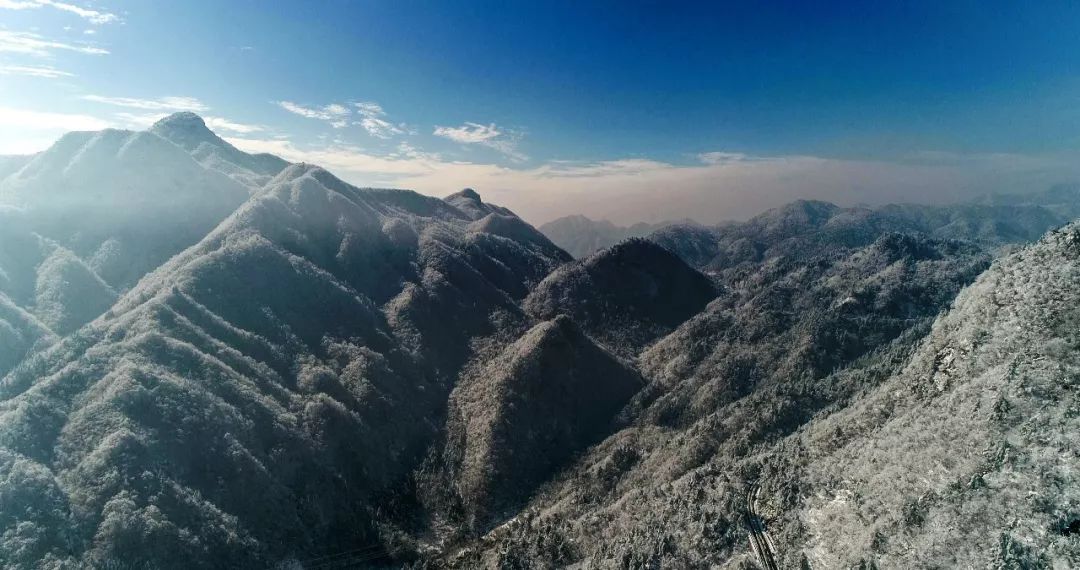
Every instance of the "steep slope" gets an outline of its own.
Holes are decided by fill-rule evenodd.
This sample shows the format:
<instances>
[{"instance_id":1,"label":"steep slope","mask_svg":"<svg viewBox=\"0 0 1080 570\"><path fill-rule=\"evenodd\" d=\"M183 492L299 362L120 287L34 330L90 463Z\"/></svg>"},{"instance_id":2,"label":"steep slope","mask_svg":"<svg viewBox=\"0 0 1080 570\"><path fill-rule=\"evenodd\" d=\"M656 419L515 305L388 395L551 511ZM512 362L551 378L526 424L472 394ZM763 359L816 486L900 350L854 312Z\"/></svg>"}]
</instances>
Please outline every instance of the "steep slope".
<instances>
[{"instance_id":1,"label":"steep slope","mask_svg":"<svg viewBox=\"0 0 1080 570\"><path fill-rule=\"evenodd\" d=\"M31 230L73 252L107 283L118 290L130 287L143 275L200 239L249 196L247 188L221 174L204 169L179 147L149 132L109 131L70 133L0 183L0 202L24 208Z\"/></svg>"},{"instance_id":2,"label":"steep slope","mask_svg":"<svg viewBox=\"0 0 1080 570\"><path fill-rule=\"evenodd\" d=\"M1080 493L1076 489L1076 468L1080 461L1077 385L1080 380L1080 225L1074 224L997 263L958 297L951 312L939 320L913 357L897 374L852 406L810 426L796 442L807 450L796 483L803 492L784 516L783 537L789 541L787 560L806 558L815 568L867 564L883 567L925 568L946 566L1052 568L1080 566L1080 543L1069 527L1080 526Z\"/></svg>"},{"instance_id":3,"label":"steep slope","mask_svg":"<svg viewBox=\"0 0 1080 570\"><path fill-rule=\"evenodd\" d=\"M579 451L609 434L615 416L642 384L641 376L631 367L592 342L567 316L561 316L535 326L463 385L452 395L447 461L451 466L468 527L479 529L510 514L525 501L536 487L543 483Z\"/></svg>"},{"instance_id":4,"label":"steep slope","mask_svg":"<svg viewBox=\"0 0 1080 570\"><path fill-rule=\"evenodd\" d=\"M16 567L44 561L95 566L122 563L164 568L260 567L359 549L386 559L408 555L393 529L412 524L408 509L411 474L441 429L448 394L476 339L496 335L511 336L528 327L518 305L523 294L567 257L550 243L521 242L469 228L474 219L446 202L404 191L366 190L349 186L317 167L290 166L201 241L147 276L102 317L57 345L26 360L0 384L0 479L5 493L26 505L17 517L0 516L0 563Z\"/></svg>"},{"instance_id":5,"label":"steep slope","mask_svg":"<svg viewBox=\"0 0 1080 570\"><path fill-rule=\"evenodd\" d=\"M471 218L475 220L479 220L491 214L513 215L511 211L505 208L489 204L483 202L479 194L474 190L470 188L466 188L445 198L446 202L452 205Z\"/></svg>"},{"instance_id":6,"label":"steep slope","mask_svg":"<svg viewBox=\"0 0 1080 570\"><path fill-rule=\"evenodd\" d=\"M557 477L510 527L496 530L464 553L439 561L463 567L558 567L578 563L590 567L707 566L742 560L743 516L746 482L763 468L753 460L755 450L797 431L821 411L853 399L870 379L886 374L877 363L897 361L925 330L925 324L987 266L988 256L972 245L901 234L887 234L870 246L803 260L777 259L743 276L743 291L730 291L641 355L641 367L648 384L623 411L627 423Z\"/></svg>"},{"instance_id":7,"label":"steep slope","mask_svg":"<svg viewBox=\"0 0 1080 570\"><path fill-rule=\"evenodd\" d=\"M117 293L134 285L138 279L180 251L198 241L250 195L247 188L194 162L184 150L153 134L110 130L67 134L45 152L4 162L14 170L0 181L0 290L13 305L50 331L44 335L24 331L45 343L32 343L39 348L70 333L102 314L117 299ZM29 353L14 342L0 355L2 375Z\"/></svg>"},{"instance_id":8,"label":"steep slope","mask_svg":"<svg viewBox=\"0 0 1080 570\"><path fill-rule=\"evenodd\" d=\"M720 248L720 241L717 235L717 229L697 224L676 224L658 230L649 235L648 239L675 253L690 265L701 270L706 270L713 258L718 255Z\"/></svg>"},{"instance_id":9,"label":"steep slope","mask_svg":"<svg viewBox=\"0 0 1080 570\"><path fill-rule=\"evenodd\" d=\"M34 351L48 346L57 340L56 335L44 324L35 317L20 307L4 294L0 292L0 376L4 375L13 368L29 354Z\"/></svg>"},{"instance_id":10,"label":"steep slope","mask_svg":"<svg viewBox=\"0 0 1080 570\"><path fill-rule=\"evenodd\" d=\"M116 293L95 273L70 251L56 246L37 268L34 305L34 314L53 331L60 335L67 335L105 312L117 299Z\"/></svg>"},{"instance_id":11,"label":"steep slope","mask_svg":"<svg viewBox=\"0 0 1080 570\"><path fill-rule=\"evenodd\" d=\"M288 166L289 162L270 154L249 154L241 151L208 129L203 119L194 113L180 112L161 119L152 126L149 131L187 150L200 164L209 169L223 173L248 186L257 188L262 186Z\"/></svg>"},{"instance_id":12,"label":"steep slope","mask_svg":"<svg viewBox=\"0 0 1080 570\"><path fill-rule=\"evenodd\" d=\"M789 382L819 378L899 336L913 324L933 316L950 302L955 294L985 268L990 257L971 245L902 234L886 234L869 246L807 259L784 256L740 275L741 289L734 290L644 353L640 359L654 381L654 395L668 386L678 388L651 403L652 415L682 424L707 414L727 400L745 394L762 381L774 378Z\"/></svg>"},{"instance_id":13,"label":"steep slope","mask_svg":"<svg viewBox=\"0 0 1080 570\"><path fill-rule=\"evenodd\" d=\"M629 238L643 237L666 226L684 222L662 222L657 224L637 223L630 226L618 226L606 220L593 220L580 214L562 217L542 225L537 228L554 243L569 253L576 259L582 259L595 252L615 245Z\"/></svg>"},{"instance_id":14,"label":"steep slope","mask_svg":"<svg viewBox=\"0 0 1080 570\"><path fill-rule=\"evenodd\" d=\"M0 181L17 171L33 158L33 155L0 155Z\"/></svg>"},{"instance_id":15,"label":"steep slope","mask_svg":"<svg viewBox=\"0 0 1080 570\"><path fill-rule=\"evenodd\" d=\"M22 210L0 209L0 292L6 306L9 342L0 347L0 375L5 374L26 355L31 347L40 348L69 333L103 313L116 301L116 293L96 275L87 265L70 251L33 233ZM13 330L22 331L19 335L11 336ZM17 337L29 342L15 341Z\"/></svg>"},{"instance_id":16,"label":"steep slope","mask_svg":"<svg viewBox=\"0 0 1080 570\"><path fill-rule=\"evenodd\" d=\"M648 241L632 239L597 253L582 261L564 266L550 275L529 295L524 304L526 311L537 319L546 320L561 314L568 315L587 332L624 356L635 356L647 344L667 334L702 310L717 294L709 279L688 266L674 254Z\"/></svg>"},{"instance_id":17,"label":"steep slope","mask_svg":"<svg viewBox=\"0 0 1080 570\"><path fill-rule=\"evenodd\" d=\"M21 306L32 305L36 282L37 269L47 256L49 250L47 242L32 232L22 210L8 207L0 206L0 291Z\"/></svg>"}]
</instances>

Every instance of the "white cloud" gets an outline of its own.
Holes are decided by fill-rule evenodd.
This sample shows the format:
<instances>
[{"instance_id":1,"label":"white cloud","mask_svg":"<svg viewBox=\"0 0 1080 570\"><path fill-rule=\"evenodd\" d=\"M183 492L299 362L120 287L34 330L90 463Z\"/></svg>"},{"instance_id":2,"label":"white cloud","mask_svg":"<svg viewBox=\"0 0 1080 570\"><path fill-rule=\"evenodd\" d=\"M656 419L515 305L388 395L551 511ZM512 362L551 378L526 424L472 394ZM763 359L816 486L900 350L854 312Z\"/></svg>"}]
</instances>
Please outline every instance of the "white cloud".
<instances>
[{"instance_id":1,"label":"white cloud","mask_svg":"<svg viewBox=\"0 0 1080 570\"><path fill-rule=\"evenodd\" d=\"M399 178L417 176L437 170L438 159L432 155L425 155L410 148L410 152L414 156L380 156L369 153L358 147L336 143L321 147L303 148L297 146L287 139L266 139L232 138L225 139L240 149L254 153L268 152L293 162L305 162L320 165L353 181L365 180L364 185L386 185Z\"/></svg>"},{"instance_id":2,"label":"white cloud","mask_svg":"<svg viewBox=\"0 0 1080 570\"><path fill-rule=\"evenodd\" d=\"M348 125L347 118L351 111L344 105L335 103L320 107L315 108L303 106L290 101L280 101L276 103L285 110L306 118L321 120L328 122L333 128L342 128Z\"/></svg>"},{"instance_id":3,"label":"white cloud","mask_svg":"<svg viewBox=\"0 0 1080 570\"><path fill-rule=\"evenodd\" d=\"M711 165L720 164L725 164L750 160L754 158L743 153L715 151L699 154L698 158L702 163Z\"/></svg>"},{"instance_id":4,"label":"white cloud","mask_svg":"<svg viewBox=\"0 0 1080 570\"><path fill-rule=\"evenodd\" d=\"M386 114L383 108L377 102L354 102L353 105L358 109L360 113L366 116L385 116Z\"/></svg>"},{"instance_id":5,"label":"white cloud","mask_svg":"<svg viewBox=\"0 0 1080 570\"><path fill-rule=\"evenodd\" d=\"M588 178L593 177L601 177L617 175L632 175L655 172L661 170L679 168L673 165L655 160L633 158L635 159L622 159L594 162L562 161L552 161L536 170L548 177Z\"/></svg>"},{"instance_id":6,"label":"white cloud","mask_svg":"<svg viewBox=\"0 0 1080 570\"><path fill-rule=\"evenodd\" d=\"M204 118L205 122L210 129L216 132L222 131L240 134L250 134L267 130L262 126L235 122L220 117L208 116Z\"/></svg>"},{"instance_id":7,"label":"white cloud","mask_svg":"<svg viewBox=\"0 0 1080 570\"><path fill-rule=\"evenodd\" d=\"M124 97L114 97L95 95L91 94L80 97L87 101L116 106L135 109L158 111L184 111L199 112L207 110L207 106L197 99L192 97L181 97L173 96L154 99L147 99Z\"/></svg>"},{"instance_id":8,"label":"white cloud","mask_svg":"<svg viewBox=\"0 0 1080 570\"><path fill-rule=\"evenodd\" d=\"M0 75L19 75L44 78L74 77L74 74L64 71L56 69L50 66L29 66L7 65L0 65Z\"/></svg>"},{"instance_id":9,"label":"white cloud","mask_svg":"<svg viewBox=\"0 0 1080 570\"><path fill-rule=\"evenodd\" d=\"M436 160L441 160L440 154L434 153L429 153L419 149L407 142L404 141L398 144L396 151L389 155L392 158L406 158Z\"/></svg>"},{"instance_id":10,"label":"white cloud","mask_svg":"<svg viewBox=\"0 0 1080 570\"><path fill-rule=\"evenodd\" d=\"M53 51L73 51L93 55L102 55L109 54L108 50L87 44L73 44L51 40L34 33L0 30L0 52L15 53L40 57L49 57Z\"/></svg>"},{"instance_id":11,"label":"white cloud","mask_svg":"<svg viewBox=\"0 0 1080 570\"><path fill-rule=\"evenodd\" d=\"M468 122L460 127L443 127L437 126L434 131L435 135L449 139L464 144L477 144L492 141L502 134L494 124L484 125Z\"/></svg>"},{"instance_id":12,"label":"white cloud","mask_svg":"<svg viewBox=\"0 0 1080 570\"><path fill-rule=\"evenodd\" d=\"M508 133L501 130L494 123L486 125L471 122L467 122L463 125L458 127L449 127L437 126L432 134L463 144L474 144L491 148L507 156L516 161L523 161L528 158L517 150L517 144L520 137L517 133Z\"/></svg>"},{"instance_id":13,"label":"white cloud","mask_svg":"<svg viewBox=\"0 0 1080 570\"><path fill-rule=\"evenodd\" d=\"M387 119L387 115L383 109L378 103L372 102L357 102L353 104L357 109L361 119L357 124L363 128L372 136L383 139L388 139L394 136L404 134L405 132L404 128L390 123Z\"/></svg>"},{"instance_id":14,"label":"white cloud","mask_svg":"<svg viewBox=\"0 0 1080 570\"><path fill-rule=\"evenodd\" d=\"M386 113L378 103L372 102L352 102L351 107L338 103L334 103L319 107L311 107L302 105L289 101L277 101L278 106L292 113L307 118L325 121L335 128L343 128L351 124L361 127L370 135L382 139L387 139L408 133L409 129L403 124L396 125L390 122ZM359 117L357 121L351 121L354 110Z\"/></svg>"},{"instance_id":15,"label":"white cloud","mask_svg":"<svg viewBox=\"0 0 1080 570\"><path fill-rule=\"evenodd\" d=\"M363 117L360 122L360 126L366 130L369 134L378 138L387 139L397 135L401 135L406 133L405 129L401 126L395 125L384 119L376 117Z\"/></svg>"},{"instance_id":16,"label":"white cloud","mask_svg":"<svg viewBox=\"0 0 1080 570\"><path fill-rule=\"evenodd\" d=\"M112 114L114 124L122 128L128 129L141 130L146 129L162 118L168 116L168 113L162 113L158 112L146 113L119 112Z\"/></svg>"},{"instance_id":17,"label":"white cloud","mask_svg":"<svg viewBox=\"0 0 1080 570\"><path fill-rule=\"evenodd\" d=\"M99 25L119 21L119 17L114 14L81 7L73 4L51 0L0 0L0 9L18 10L33 9L48 7L73 14L93 24Z\"/></svg>"}]
</instances>

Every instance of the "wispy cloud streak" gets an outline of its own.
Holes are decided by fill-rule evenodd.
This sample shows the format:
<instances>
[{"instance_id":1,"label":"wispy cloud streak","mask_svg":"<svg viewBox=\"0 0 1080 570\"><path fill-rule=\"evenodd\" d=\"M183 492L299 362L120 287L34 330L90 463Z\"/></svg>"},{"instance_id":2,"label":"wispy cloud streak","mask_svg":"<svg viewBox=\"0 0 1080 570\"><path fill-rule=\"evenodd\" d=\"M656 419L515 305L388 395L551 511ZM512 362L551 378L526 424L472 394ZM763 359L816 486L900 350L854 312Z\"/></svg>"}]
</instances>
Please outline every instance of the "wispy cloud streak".
<instances>
[{"instance_id":1,"label":"wispy cloud streak","mask_svg":"<svg viewBox=\"0 0 1080 570\"><path fill-rule=\"evenodd\" d=\"M0 75L18 75L52 79L66 77L74 77L73 73L64 71L48 66L31 66L9 65L0 65Z\"/></svg>"},{"instance_id":2,"label":"wispy cloud streak","mask_svg":"<svg viewBox=\"0 0 1080 570\"><path fill-rule=\"evenodd\" d=\"M353 104L361 118L357 124L372 136L383 139L388 139L394 136L405 134L405 128L392 124L387 119L387 114L379 104L374 102L357 102Z\"/></svg>"},{"instance_id":3,"label":"wispy cloud streak","mask_svg":"<svg viewBox=\"0 0 1080 570\"><path fill-rule=\"evenodd\" d=\"M104 96L91 94L82 96L82 100L109 105L135 109L159 111L182 111L201 112L207 110L209 107L197 99L192 97L171 96L152 99Z\"/></svg>"},{"instance_id":4,"label":"wispy cloud streak","mask_svg":"<svg viewBox=\"0 0 1080 570\"><path fill-rule=\"evenodd\" d=\"M495 150L516 161L523 161L529 158L516 149L520 135L516 133L508 133L498 127L493 123L486 125L471 122L467 122L461 126L455 127L436 126L432 134L463 144L484 146Z\"/></svg>"},{"instance_id":5,"label":"wispy cloud streak","mask_svg":"<svg viewBox=\"0 0 1080 570\"><path fill-rule=\"evenodd\" d=\"M106 55L111 53L107 50L90 44L74 44L49 39L35 33L0 30L0 52L13 53L41 57L49 57L54 51L70 51L93 55Z\"/></svg>"},{"instance_id":6,"label":"wispy cloud streak","mask_svg":"<svg viewBox=\"0 0 1080 570\"><path fill-rule=\"evenodd\" d=\"M116 14L82 7L74 4L50 0L0 0L0 9L17 10L37 9L49 7L78 16L95 25L101 25L119 21L120 19Z\"/></svg>"},{"instance_id":7,"label":"wispy cloud streak","mask_svg":"<svg viewBox=\"0 0 1080 570\"><path fill-rule=\"evenodd\" d=\"M343 105L335 103L320 107L308 107L289 101L278 101L278 106L291 113L307 118L320 120L328 122L333 128L343 128L349 124L347 119L351 112L349 108Z\"/></svg>"}]
</instances>

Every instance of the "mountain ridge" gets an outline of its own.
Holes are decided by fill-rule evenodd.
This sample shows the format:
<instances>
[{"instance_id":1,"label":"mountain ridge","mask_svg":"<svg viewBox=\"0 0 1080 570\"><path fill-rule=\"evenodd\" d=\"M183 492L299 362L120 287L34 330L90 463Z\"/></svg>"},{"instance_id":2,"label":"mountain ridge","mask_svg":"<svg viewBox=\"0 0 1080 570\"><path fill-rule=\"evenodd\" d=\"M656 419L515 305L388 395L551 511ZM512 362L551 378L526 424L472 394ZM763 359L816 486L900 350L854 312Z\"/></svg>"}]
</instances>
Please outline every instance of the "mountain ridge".
<instances>
[{"instance_id":1,"label":"mountain ridge","mask_svg":"<svg viewBox=\"0 0 1080 570\"><path fill-rule=\"evenodd\" d=\"M802 200L742 222L709 227L683 222L576 259L520 217L468 188L439 199L409 191L351 186L321 167L236 154L195 115L181 113L144 132L72 133L1 181L0 238L0 537L0 566L13 568L129 565L166 568L307 567L314 560L399 567L754 567L744 513L748 498L781 564L933 566L934 559L1004 565L1074 564L1080 553L1063 533L1080 514L1068 475L1076 358L1077 225L1049 232L1036 246L1020 246L1080 207L1080 194L1070 187L949 207L898 205L869 210ZM997 504L1006 504L1022 518L1006 529ZM1016 497L1013 478L1038 492L1038 500ZM940 523L959 531L938 541L929 530ZM986 516L956 519L954 505ZM993 450L981 464L973 454L981 446Z\"/></svg>"},{"instance_id":2,"label":"mountain ridge","mask_svg":"<svg viewBox=\"0 0 1080 570\"><path fill-rule=\"evenodd\" d=\"M204 120L196 114L188 112L178 112L163 118L153 124L149 131L187 150L193 157L207 168L219 171L249 186L260 187L289 165L287 161L269 153L249 154L241 151L231 144L219 137L207 127Z\"/></svg>"}]
</instances>

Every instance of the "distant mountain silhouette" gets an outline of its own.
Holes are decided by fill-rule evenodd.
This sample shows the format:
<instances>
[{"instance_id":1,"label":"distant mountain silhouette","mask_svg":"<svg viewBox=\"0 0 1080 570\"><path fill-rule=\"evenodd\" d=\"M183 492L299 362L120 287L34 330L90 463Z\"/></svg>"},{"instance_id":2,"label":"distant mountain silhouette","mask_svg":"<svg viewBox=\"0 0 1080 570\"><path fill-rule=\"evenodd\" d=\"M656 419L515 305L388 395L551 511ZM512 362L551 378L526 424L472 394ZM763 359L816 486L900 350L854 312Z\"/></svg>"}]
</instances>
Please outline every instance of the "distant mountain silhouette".
<instances>
[{"instance_id":1,"label":"distant mountain silhouette","mask_svg":"<svg viewBox=\"0 0 1080 570\"><path fill-rule=\"evenodd\" d=\"M661 229L649 235L649 239L672 251L696 267L709 272L727 271L744 263L755 263L777 256L815 256L835 249L869 245L885 232L916 233L939 238L965 240L989 247L1033 241L1050 229L1072 220L1068 203L1054 205L1055 197L1027 194L1019 203L1006 205L1000 197L993 204L971 203L941 206L911 205L889 205L878 208L842 208L826 202L799 201L768 211L745 222L729 223L714 227L675 225Z\"/></svg>"},{"instance_id":2,"label":"distant mountain silhouette","mask_svg":"<svg viewBox=\"0 0 1080 570\"><path fill-rule=\"evenodd\" d=\"M691 223L687 221L677 222L662 222L657 224L637 223L630 226L618 226L606 220L595 221L581 215L573 215L563 217L541 225L538 229L550 239L577 259L581 259L595 252L612 246L628 238L645 236L668 225Z\"/></svg>"}]
</instances>

